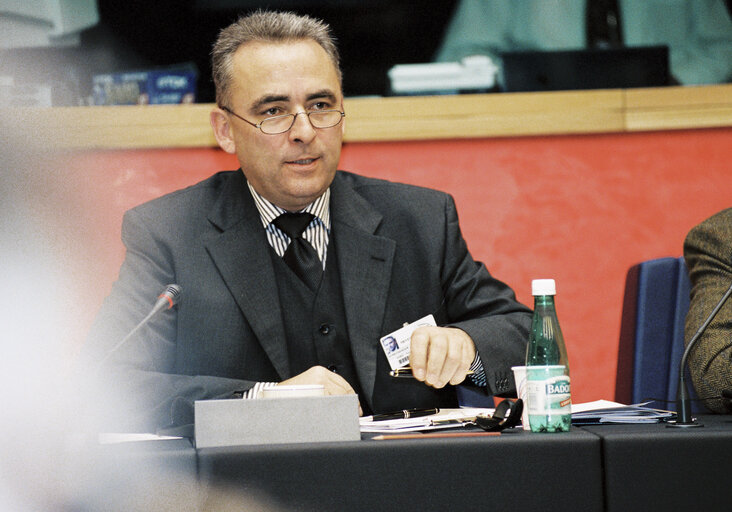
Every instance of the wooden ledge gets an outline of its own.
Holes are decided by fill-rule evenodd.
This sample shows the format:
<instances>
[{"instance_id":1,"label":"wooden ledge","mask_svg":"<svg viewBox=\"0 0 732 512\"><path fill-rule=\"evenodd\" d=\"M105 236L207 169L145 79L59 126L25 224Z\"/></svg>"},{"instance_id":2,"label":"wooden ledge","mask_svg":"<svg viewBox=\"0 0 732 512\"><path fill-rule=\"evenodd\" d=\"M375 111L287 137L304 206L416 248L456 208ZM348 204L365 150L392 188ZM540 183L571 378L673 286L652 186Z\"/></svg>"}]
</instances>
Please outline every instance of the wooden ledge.
<instances>
[{"instance_id":1,"label":"wooden ledge","mask_svg":"<svg viewBox=\"0 0 732 512\"><path fill-rule=\"evenodd\" d=\"M625 114L626 119L625 123L627 131L669 130L674 129L724 127L732 126L732 84L710 86L636 89L626 91Z\"/></svg>"},{"instance_id":2,"label":"wooden ledge","mask_svg":"<svg viewBox=\"0 0 732 512\"><path fill-rule=\"evenodd\" d=\"M352 98L345 99L347 142L416 140L603 133L720 127L732 126L732 84L710 86L527 93L504 93L448 96ZM7 109L5 113L16 122L13 129L29 141L35 140L47 147L71 149L112 149L202 147L216 147L209 123L209 114L213 104L176 105Z\"/></svg>"}]
</instances>

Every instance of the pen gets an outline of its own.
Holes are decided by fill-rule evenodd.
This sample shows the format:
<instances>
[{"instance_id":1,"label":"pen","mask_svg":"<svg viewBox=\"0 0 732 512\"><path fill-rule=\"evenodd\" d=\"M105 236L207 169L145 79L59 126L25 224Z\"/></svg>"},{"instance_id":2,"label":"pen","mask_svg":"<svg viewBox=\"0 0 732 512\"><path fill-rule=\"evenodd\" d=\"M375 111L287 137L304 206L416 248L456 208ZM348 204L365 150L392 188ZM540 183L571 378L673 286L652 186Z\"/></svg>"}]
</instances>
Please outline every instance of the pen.
<instances>
[{"instance_id":1,"label":"pen","mask_svg":"<svg viewBox=\"0 0 732 512\"><path fill-rule=\"evenodd\" d=\"M414 378L413 376L411 367L407 366L390 371L390 376L397 378ZM471 375L475 373L471 370L467 370L467 375Z\"/></svg>"},{"instance_id":2,"label":"pen","mask_svg":"<svg viewBox=\"0 0 732 512\"><path fill-rule=\"evenodd\" d=\"M381 435L373 437L374 440L408 439L440 438L461 437L472 437L495 436L500 436L500 432L459 432L455 433L436 433L414 434L403 434Z\"/></svg>"},{"instance_id":3,"label":"pen","mask_svg":"<svg viewBox=\"0 0 732 512\"><path fill-rule=\"evenodd\" d=\"M440 412L438 408L426 408L424 409L410 409L380 414L375 414L371 417L373 421L378 421L398 419L404 419L427 416Z\"/></svg>"}]
</instances>

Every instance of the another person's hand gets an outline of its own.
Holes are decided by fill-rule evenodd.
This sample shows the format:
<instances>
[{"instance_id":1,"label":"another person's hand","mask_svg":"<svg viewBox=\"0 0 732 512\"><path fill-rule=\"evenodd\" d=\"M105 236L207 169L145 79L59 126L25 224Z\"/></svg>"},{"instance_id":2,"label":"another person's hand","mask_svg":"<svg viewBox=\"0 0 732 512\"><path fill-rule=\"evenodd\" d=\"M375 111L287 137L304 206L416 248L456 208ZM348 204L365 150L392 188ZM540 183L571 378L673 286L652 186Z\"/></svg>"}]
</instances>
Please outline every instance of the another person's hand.
<instances>
[{"instance_id":1,"label":"another person's hand","mask_svg":"<svg viewBox=\"0 0 732 512\"><path fill-rule=\"evenodd\" d=\"M339 395L356 394L352 387L344 378L322 366L314 366L303 372L277 384L279 385L324 385L325 395ZM359 403L359 414L362 415L362 410Z\"/></svg>"},{"instance_id":2,"label":"another person's hand","mask_svg":"<svg viewBox=\"0 0 732 512\"><path fill-rule=\"evenodd\" d=\"M416 329L411 336L410 347L410 363L413 375L416 379L438 389L448 384L456 385L462 382L465 378L476 354L475 344L468 334L460 329L454 328L429 326Z\"/></svg>"}]
</instances>

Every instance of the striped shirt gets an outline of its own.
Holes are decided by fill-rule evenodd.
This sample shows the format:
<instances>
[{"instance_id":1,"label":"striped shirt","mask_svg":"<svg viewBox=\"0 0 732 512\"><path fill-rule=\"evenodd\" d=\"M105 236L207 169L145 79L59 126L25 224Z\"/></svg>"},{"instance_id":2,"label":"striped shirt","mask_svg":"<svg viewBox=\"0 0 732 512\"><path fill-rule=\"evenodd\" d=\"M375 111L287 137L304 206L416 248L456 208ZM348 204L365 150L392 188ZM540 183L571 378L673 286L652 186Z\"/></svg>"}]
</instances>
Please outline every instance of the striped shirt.
<instances>
[{"instance_id":1,"label":"striped shirt","mask_svg":"<svg viewBox=\"0 0 732 512\"><path fill-rule=\"evenodd\" d=\"M311 213L315 218L306 228L302 235L304 239L310 243L316 251L325 270L330 228L330 212L329 208L330 196L330 189L326 189L325 193L301 211ZM267 200L254 190L251 184L247 182L265 230L268 242L279 256L283 257L290 242L290 237L275 226L274 220L287 211Z\"/></svg>"}]
</instances>

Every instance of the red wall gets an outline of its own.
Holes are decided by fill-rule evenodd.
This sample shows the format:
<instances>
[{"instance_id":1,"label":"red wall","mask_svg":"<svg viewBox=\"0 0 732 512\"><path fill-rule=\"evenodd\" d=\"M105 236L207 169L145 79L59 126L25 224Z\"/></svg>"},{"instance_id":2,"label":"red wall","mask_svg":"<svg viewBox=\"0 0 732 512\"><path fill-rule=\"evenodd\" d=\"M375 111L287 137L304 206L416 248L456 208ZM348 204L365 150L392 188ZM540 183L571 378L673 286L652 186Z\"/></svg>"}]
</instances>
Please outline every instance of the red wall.
<instances>
[{"instance_id":1,"label":"red wall","mask_svg":"<svg viewBox=\"0 0 732 512\"><path fill-rule=\"evenodd\" d=\"M513 286L520 300L531 305L530 280L547 276L557 280L559 318L568 344L575 402L613 397L621 308L625 274L630 265L649 258L681 255L684 236L692 226L717 211L732 205L732 182L729 163L732 159L732 128L658 133L538 137L386 143L349 143L344 147L340 168L368 175L441 189L455 196L465 237L475 258L485 262L492 274ZM53 197L38 208L53 235L81 304L66 334L77 347L103 298L108 292L124 253L119 237L122 211L147 199L193 183L220 169L237 168L234 158L215 149L186 149L92 152L74 156L62 162L61 180Z\"/></svg>"}]
</instances>

